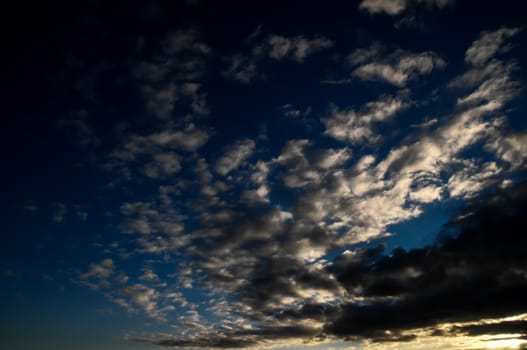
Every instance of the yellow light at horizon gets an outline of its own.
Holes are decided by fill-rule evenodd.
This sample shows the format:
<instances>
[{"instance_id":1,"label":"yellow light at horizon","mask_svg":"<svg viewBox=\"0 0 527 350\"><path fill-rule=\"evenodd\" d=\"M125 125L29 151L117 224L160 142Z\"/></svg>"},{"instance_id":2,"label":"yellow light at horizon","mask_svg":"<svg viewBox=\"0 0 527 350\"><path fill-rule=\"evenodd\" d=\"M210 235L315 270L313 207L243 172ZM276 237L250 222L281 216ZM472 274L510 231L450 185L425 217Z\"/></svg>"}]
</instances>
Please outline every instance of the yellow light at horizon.
<instances>
[{"instance_id":1,"label":"yellow light at horizon","mask_svg":"<svg viewBox=\"0 0 527 350\"><path fill-rule=\"evenodd\" d=\"M519 334L500 334L493 337L485 341L487 342L486 347L489 349L508 349L506 348L517 349L521 345L527 344L526 340L519 338L523 335Z\"/></svg>"}]
</instances>

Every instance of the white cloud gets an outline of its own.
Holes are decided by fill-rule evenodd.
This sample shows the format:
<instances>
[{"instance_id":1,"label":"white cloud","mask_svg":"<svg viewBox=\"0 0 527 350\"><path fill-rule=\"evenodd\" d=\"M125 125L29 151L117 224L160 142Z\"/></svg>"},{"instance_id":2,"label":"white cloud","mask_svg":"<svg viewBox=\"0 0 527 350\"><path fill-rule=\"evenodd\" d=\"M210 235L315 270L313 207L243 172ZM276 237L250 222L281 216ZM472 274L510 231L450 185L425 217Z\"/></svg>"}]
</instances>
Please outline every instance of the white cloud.
<instances>
[{"instance_id":1,"label":"white cloud","mask_svg":"<svg viewBox=\"0 0 527 350\"><path fill-rule=\"evenodd\" d=\"M417 78L422 75L430 74L433 70L442 69L446 66L446 62L440 57L432 52L412 53L401 50L397 50L390 55L382 56L379 52L380 48L374 47L367 49L360 49L351 54L349 60L351 64L362 64L353 70L352 75L362 80L385 82L400 87L405 86L409 81Z\"/></svg>"},{"instance_id":2,"label":"white cloud","mask_svg":"<svg viewBox=\"0 0 527 350\"><path fill-rule=\"evenodd\" d=\"M233 170L239 167L245 160L251 156L254 151L255 147L255 142L250 139L244 139L227 148L225 152L217 161L215 165L214 170L221 175L225 176Z\"/></svg>"},{"instance_id":3,"label":"white cloud","mask_svg":"<svg viewBox=\"0 0 527 350\"><path fill-rule=\"evenodd\" d=\"M300 140L291 140L286 143L280 155L276 160L280 164L285 167L286 171L283 177L284 184L288 187L295 188L303 187L311 183L319 183L327 172L329 170L343 164L351 158L351 152L348 148L319 150L311 149L310 141L305 138Z\"/></svg>"},{"instance_id":4,"label":"white cloud","mask_svg":"<svg viewBox=\"0 0 527 350\"><path fill-rule=\"evenodd\" d=\"M510 28L504 27L492 32L483 32L478 39L473 42L466 52L465 57L465 61L476 66L480 66L484 64L497 53L507 48L503 46L503 45L507 39L517 34L520 30L519 28Z\"/></svg>"},{"instance_id":5,"label":"white cloud","mask_svg":"<svg viewBox=\"0 0 527 350\"><path fill-rule=\"evenodd\" d=\"M487 146L488 149L493 151L503 160L511 164L515 169L525 164L525 160L527 159L527 131L522 131L524 132L512 133L497 138Z\"/></svg>"},{"instance_id":6,"label":"white cloud","mask_svg":"<svg viewBox=\"0 0 527 350\"><path fill-rule=\"evenodd\" d=\"M330 136L340 141L356 144L367 142L368 143L377 143L380 139L380 135L376 134L374 130L374 124L385 121L391 118L397 113L407 107L408 103L397 97L385 96L381 96L377 101L373 101L366 104L358 111L352 109L344 110L340 110L335 106L332 107L330 116L320 119L325 127L325 134Z\"/></svg>"},{"instance_id":7,"label":"white cloud","mask_svg":"<svg viewBox=\"0 0 527 350\"><path fill-rule=\"evenodd\" d=\"M463 167L449 178L447 187L451 197L472 198L483 189L496 181L496 177L502 172L497 166L495 162L489 162L480 165L473 161L466 160L461 162Z\"/></svg>"}]
</instances>

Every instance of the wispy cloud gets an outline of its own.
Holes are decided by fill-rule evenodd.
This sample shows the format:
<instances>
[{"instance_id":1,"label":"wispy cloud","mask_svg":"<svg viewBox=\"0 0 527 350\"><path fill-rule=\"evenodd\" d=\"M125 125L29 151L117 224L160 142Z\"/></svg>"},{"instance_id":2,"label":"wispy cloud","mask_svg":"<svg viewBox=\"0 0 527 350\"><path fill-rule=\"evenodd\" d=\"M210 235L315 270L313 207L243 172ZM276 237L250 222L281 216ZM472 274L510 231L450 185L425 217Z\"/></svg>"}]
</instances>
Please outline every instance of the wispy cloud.
<instances>
[{"instance_id":1,"label":"wispy cloud","mask_svg":"<svg viewBox=\"0 0 527 350\"><path fill-rule=\"evenodd\" d=\"M367 81L385 82L400 87L405 86L410 81L416 79L421 76L429 74L435 70L441 70L446 66L446 62L436 54L432 52L411 53L404 50L396 50L389 54L383 54L384 48L377 46L373 46L365 49L359 49L351 54L349 58L350 65L359 65L352 71L352 76Z\"/></svg>"}]
</instances>

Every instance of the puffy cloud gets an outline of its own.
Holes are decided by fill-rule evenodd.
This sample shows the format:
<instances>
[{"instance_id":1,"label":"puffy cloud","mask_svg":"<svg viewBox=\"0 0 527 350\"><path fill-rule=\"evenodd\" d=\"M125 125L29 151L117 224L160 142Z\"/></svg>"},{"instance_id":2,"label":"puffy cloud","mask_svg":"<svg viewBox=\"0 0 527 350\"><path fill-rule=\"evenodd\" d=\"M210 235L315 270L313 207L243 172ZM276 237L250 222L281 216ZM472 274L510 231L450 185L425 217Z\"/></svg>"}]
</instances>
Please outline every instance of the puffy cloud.
<instances>
[{"instance_id":1,"label":"puffy cloud","mask_svg":"<svg viewBox=\"0 0 527 350\"><path fill-rule=\"evenodd\" d=\"M214 170L221 175L225 176L232 171L240 166L245 160L251 156L254 151L255 146L255 142L250 139L245 139L238 142L228 147L224 154L218 159L215 165Z\"/></svg>"},{"instance_id":2,"label":"puffy cloud","mask_svg":"<svg viewBox=\"0 0 527 350\"><path fill-rule=\"evenodd\" d=\"M401 87L407 85L408 81L413 80L422 75L430 74L434 70L441 69L446 66L446 62L440 57L432 52L412 53L401 50L398 50L391 54L384 56L380 55L378 47L374 47L367 49L360 49L351 54L349 60L352 65L361 64L353 70L352 75L362 80L384 82Z\"/></svg>"},{"instance_id":3,"label":"puffy cloud","mask_svg":"<svg viewBox=\"0 0 527 350\"><path fill-rule=\"evenodd\" d=\"M467 50L465 56L465 61L476 66L480 66L484 64L497 53L506 49L503 45L507 39L517 34L520 30L519 28L510 28L504 27L492 32L483 32L478 39L473 42L471 46Z\"/></svg>"},{"instance_id":4,"label":"puffy cloud","mask_svg":"<svg viewBox=\"0 0 527 350\"><path fill-rule=\"evenodd\" d=\"M407 107L408 103L404 101L400 98L388 96L381 96L378 100L367 103L358 112L352 109L344 110L339 110L336 106L332 106L331 115L322 119L325 129L326 134L340 141L356 144L367 142L369 144L379 142L380 136L374 132L374 124L381 122L386 121L393 117L396 113Z\"/></svg>"}]
</instances>

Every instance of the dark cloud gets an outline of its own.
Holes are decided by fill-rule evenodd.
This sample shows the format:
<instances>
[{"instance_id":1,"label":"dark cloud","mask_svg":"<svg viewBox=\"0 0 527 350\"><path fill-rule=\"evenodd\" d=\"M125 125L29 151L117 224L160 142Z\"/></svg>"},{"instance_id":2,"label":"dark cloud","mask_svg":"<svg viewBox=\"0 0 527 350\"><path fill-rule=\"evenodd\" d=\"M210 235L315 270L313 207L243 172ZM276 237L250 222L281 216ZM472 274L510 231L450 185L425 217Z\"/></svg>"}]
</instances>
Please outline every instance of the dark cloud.
<instances>
[{"instance_id":1,"label":"dark cloud","mask_svg":"<svg viewBox=\"0 0 527 350\"><path fill-rule=\"evenodd\" d=\"M348 254L338 257L329 269L345 287L351 293L364 298L365 302L344 304L340 318L325 328L329 333L345 336L370 337L376 339L383 336L386 330L399 331L430 326L445 322L477 321L483 318L501 317L527 311L527 306L523 297L527 292L527 258L524 253L527 246L523 233L527 222L524 214L527 208L527 184L523 184L493 197L485 197L468 209L465 217L452 221L439 240L438 245L408 251L397 249L387 256L380 254L380 249L358 251L355 255ZM482 328L465 328L466 332L473 333Z\"/></svg>"},{"instance_id":2,"label":"dark cloud","mask_svg":"<svg viewBox=\"0 0 527 350\"><path fill-rule=\"evenodd\" d=\"M507 321L484 324L477 324L462 326L454 327L451 331L472 335L483 335L506 334L523 334L524 338L527 339L527 321L523 320L518 320L516 321Z\"/></svg>"}]
</instances>

